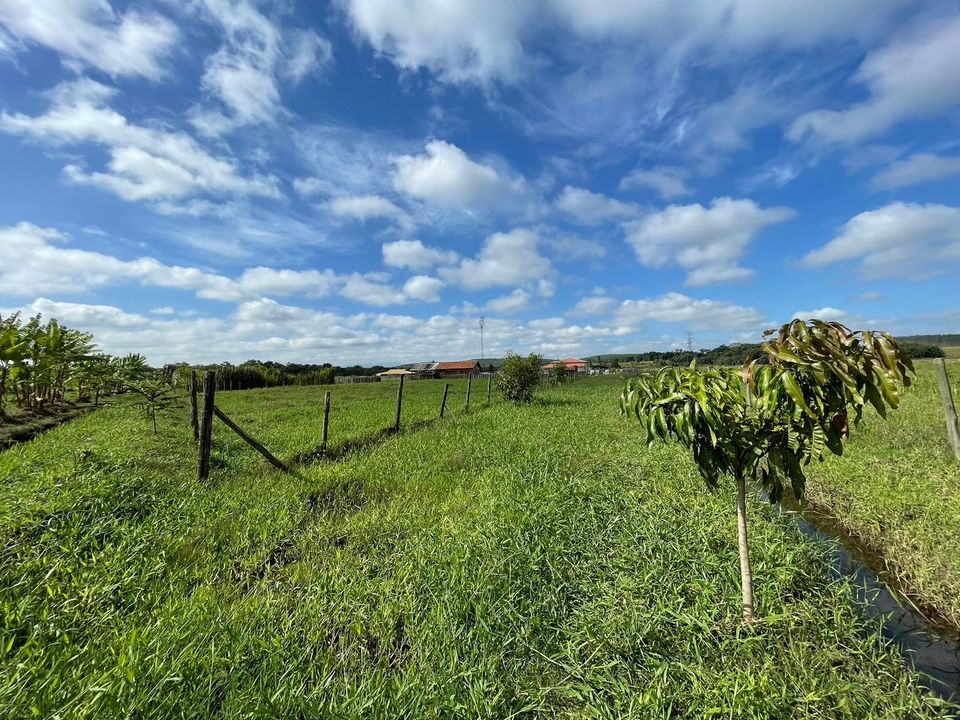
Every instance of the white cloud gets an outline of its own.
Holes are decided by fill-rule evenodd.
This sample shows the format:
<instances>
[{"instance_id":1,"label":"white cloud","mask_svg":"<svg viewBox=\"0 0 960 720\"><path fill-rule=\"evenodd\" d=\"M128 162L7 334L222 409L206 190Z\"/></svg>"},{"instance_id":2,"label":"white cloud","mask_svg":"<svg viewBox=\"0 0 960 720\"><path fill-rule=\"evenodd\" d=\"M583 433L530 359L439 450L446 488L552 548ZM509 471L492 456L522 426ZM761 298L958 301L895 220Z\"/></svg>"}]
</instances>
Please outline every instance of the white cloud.
<instances>
[{"instance_id":1,"label":"white cloud","mask_svg":"<svg viewBox=\"0 0 960 720\"><path fill-rule=\"evenodd\" d=\"M543 242L557 253L558 257L554 258L559 262L575 262L583 260L598 260L606 257L606 247L600 241L569 234L559 234L551 228L544 228L543 233Z\"/></svg>"},{"instance_id":2,"label":"white cloud","mask_svg":"<svg viewBox=\"0 0 960 720\"><path fill-rule=\"evenodd\" d=\"M342 296L355 301L375 306L385 306L401 304L405 303L408 299L406 294L385 282L385 277L378 274L361 275L360 273L352 273L347 279L341 291Z\"/></svg>"},{"instance_id":3,"label":"white cloud","mask_svg":"<svg viewBox=\"0 0 960 720\"><path fill-rule=\"evenodd\" d=\"M0 295L29 297L49 293L53 287L60 292L84 292L94 288L136 282L146 286L169 288L192 292L199 298L233 302L259 298L264 295L282 297L298 295L316 299L337 293L355 300L376 305L406 302L407 295L384 284L381 278L357 275L339 276L331 270L299 270L258 267L247 268L236 279L190 267L167 265L151 257L124 260L98 252L66 247L71 238L57 230L21 223L15 226L0 227ZM421 283L412 287L422 296L426 295L428 285Z\"/></svg>"},{"instance_id":4,"label":"white cloud","mask_svg":"<svg viewBox=\"0 0 960 720\"><path fill-rule=\"evenodd\" d=\"M723 301L705 300L697 300L676 292L669 292L657 298L623 301L614 313L614 323L634 327L648 321L654 321L666 323L680 323L692 329L715 330L745 330L760 326L764 323L764 316L758 310Z\"/></svg>"},{"instance_id":5,"label":"white cloud","mask_svg":"<svg viewBox=\"0 0 960 720\"><path fill-rule=\"evenodd\" d=\"M282 76L288 81L294 84L298 84L308 75L319 72L333 60L332 46L329 40L320 36L312 30L292 32L284 52L285 63L281 71Z\"/></svg>"},{"instance_id":6,"label":"white cloud","mask_svg":"<svg viewBox=\"0 0 960 720\"><path fill-rule=\"evenodd\" d=\"M688 172L682 168L670 166L656 166L648 170L637 168L622 179L619 184L621 191L637 187L647 187L657 192L662 198L669 200L691 194L692 190L687 185Z\"/></svg>"},{"instance_id":7,"label":"white cloud","mask_svg":"<svg viewBox=\"0 0 960 720\"><path fill-rule=\"evenodd\" d=\"M403 287L403 292L407 297L427 302L436 302L440 299L439 294L444 285L441 280L428 276L418 275L412 277L406 281Z\"/></svg>"},{"instance_id":8,"label":"white cloud","mask_svg":"<svg viewBox=\"0 0 960 720\"><path fill-rule=\"evenodd\" d=\"M341 0L356 32L370 43L377 52L388 57L401 68L415 70L424 67L430 68L447 80L456 82L515 77L523 56L523 47L518 35L523 24L536 13L533 3L495 0L491 2L419 0Z\"/></svg>"},{"instance_id":9,"label":"white cloud","mask_svg":"<svg viewBox=\"0 0 960 720\"><path fill-rule=\"evenodd\" d=\"M384 218L393 220L405 227L409 227L412 223L412 219L402 209L386 198L376 195L362 195L358 196L341 196L331 199L328 204L331 213L337 216L351 218L362 221L371 219Z\"/></svg>"},{"instance_id":10,"label":"white cloud","mask_svg":"<svg viewBox=\"0 0 960 720\"><path fill-rule=\"evenodd\" d=\"M870 98L841 110L822 109L802 115L791 126L789 134L792 139L799 140L809 135L826 142L854 143L882 133L901 122L935 116L960 103L960 73L955 71L960 64L960 16L949 19L940 18L927 24L899 34L893 42L868 54L854 76L856 82L869 88Z\"/></svg>"},{"instance_id":11,"label":"white cloud","mask_svg":"<svg viewBox=\"0 0 960 720\"><path fill-rule=\"evenodd\" d=\"M626 219L637 215L638 211L635 206L586 189L569 186L564 187L555 202L556 207L574 218L583 224L594 225L610 221Z\"/></svg>"},{"instance_id":12,"label":"white cloud","mask_svg":"<svg viewBox=\"0 0 960 720\"><path fill-rule=\"evenodd\" d=\"M871 187L880 190L888 190L915 185L952 176L960 173L960 156L945 157L927 153L918 153L893 163L875 175L871 180Z\"/></svg>"},{"instance_id":13,"label":"white cloud","mask_svg":"<svg viewBox=\"0 0 960 720\"><path fill-rule=\"evenodd\" d=\"M465 207L490 204L502 199L510 189L511 183L500 175L492 166L474 162L459 147L443 141L435 140L426 144L426 154L414 156L400 156L395 159L396 169L394 184L397 189L413 197L442 205Z\"/></svg>"},{"instance_id":14,"label":"white cloud","mask_svg":"<svg viewBox=\"0 0 960 720\"><path fill-rule=\"evenodd\" d=\"M88 172L80 165L72 162L65 167L65 174L71 181L99 186L127 200L158 200L180 199L195 195L226 195L279 197L276 178L260 175L244 176L233 161L207 153L188 135L182 132L133 124L106 104L115 91L88 78L60 84L50 95L51 106L45 115L0 114L0 130L29 137L57 146L93 143L106 147L110 155L106 172Z\"/></svg>"},{"instance_id":15,"label":"white cloud","mask_svg":"<svg viewBox=\"0 0 960 720\"><path fill-rule=\"evenodd\" d=\"M457 253L427 246L418 240L399 240L386 243L382 246L382 251L384 263L389 266L399 268L407 268L417 271L427 270L436 266L455 264L459 259Z\"/></svg>"},{"instance_id":16,"label":"white cloud","mask_svg":"<svg viewBox=\"0 0 960 720\"><path fill-rule=\"evenodd\" d=\"M202 0L201 6L206 17L221 27L226 39L222 47L207 59L201 85L209 97L215 100L214 107L197 105L191 111L190 120L198 131L207 136L218 136L245 125L268 122L284 114L278 78L282 77L293 84L299 83L305 76L329 63L332 58L331 44L313 31L294 30L286 32L259 11L255 5L244 0Z\"/></svg>"},{"instance_id":17,"label":"white cloud","mask_svg":"<svg viewBox=\"0 0 960 720\"><path fill-rule=\"evenodd\" d=\"M660 55L676 60L697 49L707 49L715 63L733 54L760 50L770 45L793 48L811 46L827 40L866 40L887 26L894 11L905 2L901 0L850 0L840 3L829 0L786 0L773 4L760 0L735 0L726 3L704 0L679 5L669 0L612 0L589 3L580 0L506 1L476 2L472 0L340 0L357 34L402 69L429 69L446 81L488 83L495 80L518 82L538 65L525 48L537 45L525 42L539 27L559 27L574 38L562 37L573 45L577 40L646 43Z\"/></svg>"},{"instance_id":18,"label":"white cloud","mask_svg":"<svg viewBox=\"0 0 960 720\"><path fill-rule=\"evenodd\" d=\"M140 76L156 80L167 74L164 64L172 53L179 36L176 26L168 19L157 13L131 9L121 13L114 10L106 0L3 0L0 4L0 23L12 37L27 43L37 43L52 48L71 64L92 66L114 77Z\"/></svg>"},{"instance_id":19,"label":"white cloud","mask_svg":"<svg viewBox=\"0 0 960 720\"><path fill-rule=\"evenodd\" d=\"M575 304L567 313L572 316L595 316L606 315L617 303L616 299L605 296L591 296L582 299Z\"/></svg>"},{"instance_id":20,"label":"white cloud","mask_svg":"<svg viewBox=\"0 0 960 720\"><path fill-rule=\"evenodd\" d=\"M698 204L670 206L663 210L625 224L626 240L633 248L640 264L655 268L677 265L688 271L687 284L694 285L741 280L750 275L752 271L739 265L750 243L763 228L792 218L795 213L787 208L761 208L749 199L716 198L708 208Z\"/></svg>"},{"instance_id":21,"label":"white cloud","mask_svg":"<svg viewBox=\"0 0 960 720\"><path fill-rule=\"evenodd\" d=\"M828 322L838 322L849 325L857 317L844 310L828 306L810 310L800 310L793 314L793 319L800 319L804 320L817 319Z\"/></svg>"},{"instance_id":22,"label":"white cloud","mask_svg":"<svg viewBox=\"0 0 960 720\"><path fill-rule=\"evenodd\" d=\"M488 311L508 315L527 309L530 305L531 298L527 291L518 288L511 293L507 295L492 299L486 303L485 308Z\"/></svg>"},{"instance_id":23,"label":"white cloud","mask_svg":"<svg viewBox=\"0 0 960 720\"><path fill-rule=\"evenodd\" d=\"M320 178L312 177L294 178L292 183L296 193L304 198L311 198L324 195L333 195L336 190L335 185L329 181Z\"/></svg>"},{"instance_id":24,"label":"white cloud","mask_svg":"<svg viewBox=\"0 0 960 720\"><path fill-rule=\"evenodd\" d=\"M521 228L505 233L496 233L488 236L476 258L463 258L457 266L440 269L441 276L469 290L500 286L520 286L539 281L552 273L552 266L549 260L539 254L540 236L531 230Z\"/></svg>"},{"instance_id":25,"label":"white cloud","mask_svg":"<svg viewBox=\"0 0 960 720\"><path fill-rule=\"evenodd\" d=\"M850 219L843 228L842 232L822 247L809 253L803 260L804 264L816 268L839 262L858 261L861 274L870 278L891 277L919 278L950 272L960 264L960 208L936 204L923 205L910 203L895 202L875 210L863 212Z\"/></svg>"}]
</instances>

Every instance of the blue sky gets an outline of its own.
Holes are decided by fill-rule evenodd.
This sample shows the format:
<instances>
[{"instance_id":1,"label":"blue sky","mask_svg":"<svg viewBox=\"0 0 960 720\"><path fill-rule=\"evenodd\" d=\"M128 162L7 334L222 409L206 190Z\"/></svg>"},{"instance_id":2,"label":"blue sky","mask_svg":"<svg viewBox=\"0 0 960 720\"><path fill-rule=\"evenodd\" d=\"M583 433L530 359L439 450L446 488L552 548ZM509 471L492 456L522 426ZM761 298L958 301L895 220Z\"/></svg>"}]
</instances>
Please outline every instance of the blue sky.
<instances>
[{"instance_id":1,"label":"blue sky","mask_svg":"<svg viewBox=\"0 0 960 720\"><path fill-rule=\"evenodd\" d=\"M478 316L484 315L487 357L513 349L557 357L685 346L689 332L698 346L758 339L761 331L800 315L899 332L960 332L960 6L955 2L884 0L690 0L487 0L182 1L0 0L0 312L39 313L92 332L107 352L144 351L152 362L277 360L384 363L479 356Z\"/></svg>"}]
</instances>

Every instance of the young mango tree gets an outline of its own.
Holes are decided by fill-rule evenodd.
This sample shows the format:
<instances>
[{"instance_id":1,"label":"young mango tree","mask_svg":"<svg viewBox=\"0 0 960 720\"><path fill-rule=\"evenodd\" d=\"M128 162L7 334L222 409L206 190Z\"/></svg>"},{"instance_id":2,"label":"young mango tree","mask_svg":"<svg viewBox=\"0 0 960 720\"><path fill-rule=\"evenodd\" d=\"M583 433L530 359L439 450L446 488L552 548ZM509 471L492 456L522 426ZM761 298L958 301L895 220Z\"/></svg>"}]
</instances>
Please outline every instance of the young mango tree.
<instances>
[{"instance_id":1,"label":"young mango tree","mask_svg":"<svg viewBox=\"0 0 960 720\"><path fill-rule=\"evenodd\" d=\"M795 320L764 335L771 338L762 345L763 355L739 368L720 367L702 370L692 363L689 368L664 368L653 376L630 379L621 397L621 413L632 414L644 427L649 443L675 441L687 447L708 487L717 488L724 475L735 480L743 615L747 622L755 619L745 500L746 482L753 482L765 491L771 502L779 502L787 485L797 499L802 499L805 486L804 467L814 459L822 460L826 451L842 455L851 409L855 425L860 422L867 403L886 419L887 407L898 408L901 390L909 385L913 367L909 358L888 333L851 330L839 323Z\"/></svg>"}]
</instances>

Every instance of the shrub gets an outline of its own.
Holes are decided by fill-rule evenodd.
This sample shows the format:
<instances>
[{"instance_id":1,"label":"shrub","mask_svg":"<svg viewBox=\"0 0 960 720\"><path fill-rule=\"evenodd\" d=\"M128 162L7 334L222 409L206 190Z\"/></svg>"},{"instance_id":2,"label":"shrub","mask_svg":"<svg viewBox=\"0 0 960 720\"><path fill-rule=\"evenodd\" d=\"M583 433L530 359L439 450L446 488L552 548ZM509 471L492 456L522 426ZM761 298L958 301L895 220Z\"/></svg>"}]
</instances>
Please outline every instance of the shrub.
<instances>
[{"instance_id":1,"label":"shrub","mask_svg":"<svg viewBox=\"0 0 960 720\"><path fill-rule=\"evenodd\" d=\"M516 404L521 404L531 402L542 376L542 356L532 353L526 357L508 352L496 377L496 386L504 398Z\"/></svg>"},{"instance_id":2,"label":"shrub","mask_svg":"<svg viewBox=\"0 0 960 720\"><path fill-rule=\"evenodd\" d=\"M901 343L901 347L910 359L936 358L941 358L945 357L945 351L939 346L910 342Z\"/></svg>"},{"instance_id":3,"label":"shrub","mask_svg":"<svg viewBox=\"0 0 960 720\"><path fill-rule=\"evenodd\" d=\"M551 382L555 385L560 385L566 382L568 378L566 366L561 362L558 361L550 370L550 376Z\"/></svg>"}]
</instances>

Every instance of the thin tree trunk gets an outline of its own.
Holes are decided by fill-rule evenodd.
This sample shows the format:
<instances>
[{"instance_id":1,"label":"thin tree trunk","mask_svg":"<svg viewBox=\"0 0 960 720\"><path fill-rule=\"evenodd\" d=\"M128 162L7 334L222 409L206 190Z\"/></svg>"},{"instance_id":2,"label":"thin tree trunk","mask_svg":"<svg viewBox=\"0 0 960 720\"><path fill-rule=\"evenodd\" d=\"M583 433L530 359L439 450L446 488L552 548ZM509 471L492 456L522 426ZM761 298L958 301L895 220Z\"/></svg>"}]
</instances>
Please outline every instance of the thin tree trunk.
<instances>
[{"instance_id":1,"label":"thin tree trunk","mask_svg":"<svg viewBox=\"0 0 960 720\"><path fill-rule=\"evenodd\" d=\"M738 539L742 591L743 617L745 621L751 621L755 619L751 569L749 555L746 511L745 500L745 478L740 474L736 479L737 483L737 505Z\"/></svg>"}]
</instances>

